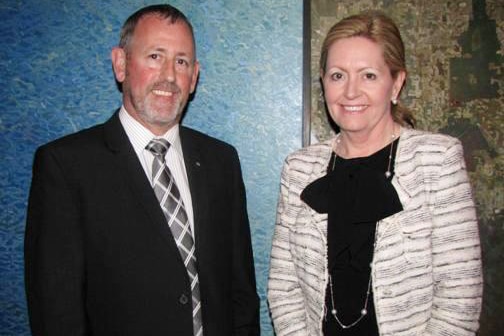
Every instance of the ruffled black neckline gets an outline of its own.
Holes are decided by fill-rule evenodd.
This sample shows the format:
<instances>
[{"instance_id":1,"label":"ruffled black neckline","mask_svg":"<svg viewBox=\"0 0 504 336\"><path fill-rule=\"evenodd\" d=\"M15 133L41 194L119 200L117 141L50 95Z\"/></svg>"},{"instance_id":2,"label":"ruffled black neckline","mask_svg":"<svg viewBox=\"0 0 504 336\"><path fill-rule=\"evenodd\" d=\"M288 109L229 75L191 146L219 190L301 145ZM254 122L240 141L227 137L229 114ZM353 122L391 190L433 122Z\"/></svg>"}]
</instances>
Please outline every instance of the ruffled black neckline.
<instances>
[{"instance_id":1,"label":"ruffled black neckline","mask_svg":"<svg viewBox=\"0 0 504 336\"><path fill-rule=\"evenodd\" d=\"M354 249L359 249L362 231L359 226L372 224L374 233L374 224L378 221L402 210L402 206L396 191L391 183L396 152L399 138L393 142L391 169L392 176L385 178L390 152L390 144L377 152L368 157L345 159L338 157L333 153L328 166L328 174L316 180L306 187L301 195L302 200L319 213L328 213L328 240L332 245L329 251L329 261L334 261L342 249L350 248L349 262L360 269L360 262L353 258L359 253Z\"/></svg>"}]
</instances>

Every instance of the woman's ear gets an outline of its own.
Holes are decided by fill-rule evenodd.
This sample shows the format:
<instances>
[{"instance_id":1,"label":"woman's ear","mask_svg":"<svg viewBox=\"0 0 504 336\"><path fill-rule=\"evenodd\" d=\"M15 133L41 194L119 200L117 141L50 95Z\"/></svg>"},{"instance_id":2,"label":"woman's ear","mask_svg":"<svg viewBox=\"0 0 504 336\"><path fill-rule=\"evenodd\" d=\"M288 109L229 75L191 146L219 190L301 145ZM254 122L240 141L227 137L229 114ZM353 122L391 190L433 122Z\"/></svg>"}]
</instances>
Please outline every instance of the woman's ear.
<instances>
[{"instance_id":1,"label":"woman's ear","mask_svg":"<svg viewBox=\"0 0 504 336\"><path fill-rule=\"evenodd\" d=\"M391 100L398 100L400 93L404 85L406 77L406 72L404 71L399 71L397 74L396 79L395 77L393 88Z\"/></svg>"}]
</instances>

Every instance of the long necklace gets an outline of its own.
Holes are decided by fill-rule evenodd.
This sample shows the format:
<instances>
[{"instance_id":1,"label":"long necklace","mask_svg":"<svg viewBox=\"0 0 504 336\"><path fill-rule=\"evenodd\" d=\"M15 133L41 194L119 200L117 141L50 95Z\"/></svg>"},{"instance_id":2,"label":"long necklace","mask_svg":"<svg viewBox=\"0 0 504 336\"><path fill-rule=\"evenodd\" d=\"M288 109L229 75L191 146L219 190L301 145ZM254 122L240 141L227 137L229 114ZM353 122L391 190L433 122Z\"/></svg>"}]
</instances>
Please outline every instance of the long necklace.
<instances>
[{"instance_id":1,"label":"long necklace","mask_svg":"<svg viewBox=\"0 0 504 336\"><path fill-rule=\"evenodd\" d=\"M334 300L333 284L331 275L329 273L329 279L331 307L332 307L330 312L331 314L342 329L348 329L353 327L359 323L368 313L367 309L371 290L372 276L370 268L369 278L367 286L366 295L363 307L360 312L360 316L353 322L349 324L345 324L338 318L337 314L338 312L335 305ZM373 245L373 250L375 250L376 246L378 226L378 221L375 226L374 240Z\"/></svg>"},{"instance_id":2,"label":"long necklace","mask_svg":"<svg viewBox=\"0 0 504 336\"><path fill-rule=\"evenodd\" d=\"M329 274L330 297L332 309L330 311L335 320L340 326L341 328L346 329L352 328L356 325L366 316L368 312L367 310L371 289L372 278L371 269L370 270L369 278L368 282L366 294L363 307L360 312L360 316L353 322L349 324L345 324L341 322L337 315L337 310L335 305L334 300L333 284L331 275ZM378 225L378 221L375 226L374 240L373 245L373 252L376 248Z\"/></svg>"},{"instance_id":3,"label":"long necklace","mask_svg":"<svg viewBox=\"0 0 504 336\"><path fill-rule=\"evenodd\" d=\"M360 322L367 314L367 308L371 291L371 284L372 280L371 271L370 272L369 279L367 287L366 296L364 301L364 305L360 312L360 316L355 321L350 324L346 325L341 322L337 315L337 309L335 308L334 299L333 287L332 278L329 274L329 279L331 299L331 306L332 304L331 314L342 329L347 329L351 328ZM375 241L374 246L376 246L376 236L377 226L375 229Z\"/></svg>"},{"instance_id":4,"label":"long necklace","mask_svg":"<svg viewBox=\"0 0 504 336\"><path fill-rule=\"evenodd\" d=\"M332 308L330 312L331 314L342 329L348 329L353 327L359 323L368 313L367 309L370 295L371 291L372 275L370 270L369 278L367 286L366 295L363 307L360 312L360 316L353 322L349 324L345 324L341 322L337 315L337 310L334 301L333 284L331 275L329 273L329 281L331 300L331 304ZM392 176L391 169L392 165L393 151L394 142L396 137L394 132L391 137L390 150L389 154L388 159L387 169L384 176L388 179ZM377 221L375 228L374 238L373 245L373 252L376 247L378 223ZM333 161L332 170L334 170L336 160L337 156L335 146L334 150L335 156ZM339 137L336 143L336 147L340 142Z\"/></svg>"},{"instance_id":5,"label":"long necklace","mask_svg":"<svg viewBox=\"0 0 504 336\"><path fill-rule=\"evenodd\" d=\"M391 137L392 139L390 146L390 150L388 158L388 162L387 169L385 173L385 177L388 179L390 178L392 174L391 172L391 168L393 152L395 137L397 137L393 133Z\"/></svg>"}]
</instances>

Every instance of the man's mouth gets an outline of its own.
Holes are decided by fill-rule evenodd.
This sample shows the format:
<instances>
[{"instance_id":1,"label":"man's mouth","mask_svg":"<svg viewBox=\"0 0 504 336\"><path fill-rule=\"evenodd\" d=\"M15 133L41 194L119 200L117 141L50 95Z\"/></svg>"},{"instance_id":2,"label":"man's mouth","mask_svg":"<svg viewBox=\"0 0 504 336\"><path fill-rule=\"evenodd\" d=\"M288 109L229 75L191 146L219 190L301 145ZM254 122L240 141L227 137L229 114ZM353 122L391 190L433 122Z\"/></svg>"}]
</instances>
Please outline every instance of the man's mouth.
<instances>
[{"instance_id":1,"label":"man's mouth","mask_svg":"<svg viewBox=\"0 0 504 336\"><path fill-rule=\"evenodd\" d=\"M173 95L173 92L169 91L157 90L152 90L152 92L156 95L168 97Z\"/></svg>"}]
</instances>

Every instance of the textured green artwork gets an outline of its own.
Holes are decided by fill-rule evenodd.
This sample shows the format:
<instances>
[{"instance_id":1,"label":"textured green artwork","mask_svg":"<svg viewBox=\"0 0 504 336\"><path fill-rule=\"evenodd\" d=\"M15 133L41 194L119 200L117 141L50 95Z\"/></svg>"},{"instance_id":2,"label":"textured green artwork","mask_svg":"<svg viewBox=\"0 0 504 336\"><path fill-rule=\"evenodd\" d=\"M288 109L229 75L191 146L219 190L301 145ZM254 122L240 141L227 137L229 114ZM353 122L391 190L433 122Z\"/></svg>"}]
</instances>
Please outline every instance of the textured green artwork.
<instances>
[{"instance_id":1,"label":"textured green artwork","mask_svg":"<svg viewBox=\"0 0 504 336\"><path fill-rule=\"evenodd\" d=\"M461 139L477 205L482 244L485 282L483 311L479 336L499 335L504 329L504 239L504 158L503 154L504 130L504 6L502 0L477 0L469 1L423 0L382 1L360 0L311 0L311 111L309 121L310 138L312 142L327 139L333 132L329 126L318 76L318 65L321 43L328 29L339 19L366 9L382 9L398 23L406 46L408 73L407 85L400 100L413 110L417 121L417 128L449 134Z\"/></svg>"}]
</instances>

